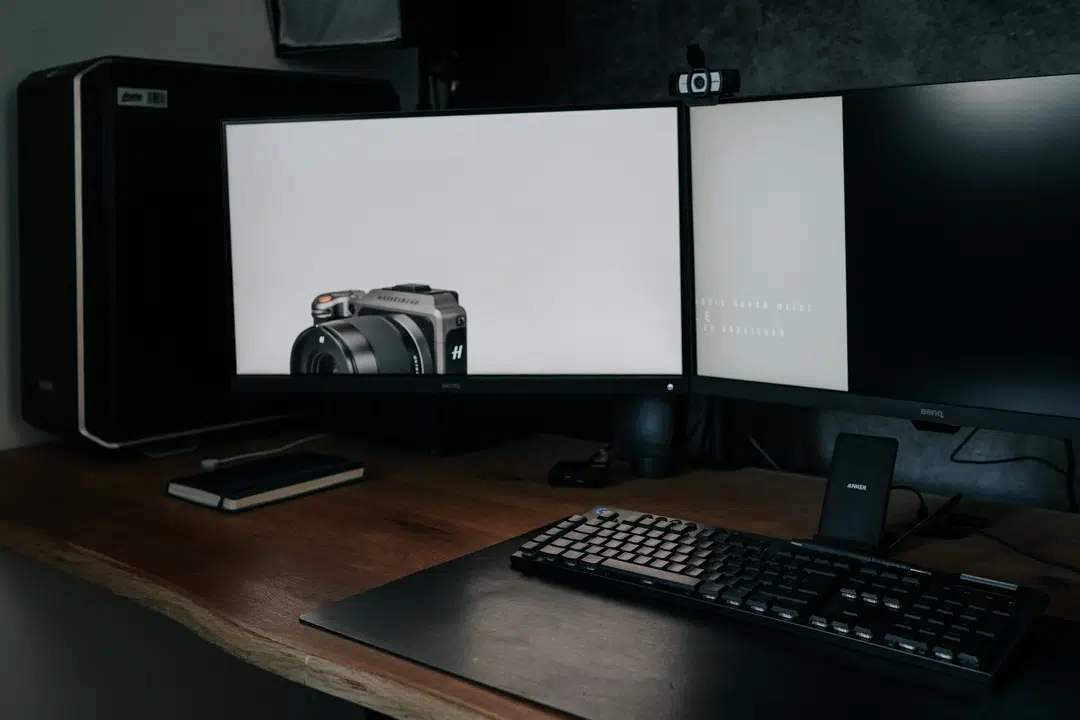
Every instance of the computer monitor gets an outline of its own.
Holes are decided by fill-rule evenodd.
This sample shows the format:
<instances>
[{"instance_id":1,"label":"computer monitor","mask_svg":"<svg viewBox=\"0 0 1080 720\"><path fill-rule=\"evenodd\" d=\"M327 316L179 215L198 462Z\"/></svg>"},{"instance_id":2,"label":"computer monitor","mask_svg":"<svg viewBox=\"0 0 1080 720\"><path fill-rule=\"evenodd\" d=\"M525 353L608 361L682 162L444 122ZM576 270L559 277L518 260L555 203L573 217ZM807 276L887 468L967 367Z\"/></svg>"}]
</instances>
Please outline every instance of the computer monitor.
<instances>
[{"instance_id":1,"label":"computer monitor","mask_svg":"<svg viewBox=\"0 0 1080 720\"><path fill-rule=\"evenodd\" d=\"M613 108L413 114L225 123L224 132L236 388L241 390L364 391L451 391L679 393L689 384L691 298L683 275L690 262L683 231L682 109L674 103Z\"/></svg>"},{"instance_id":2,"label":"computer monitor","mask_svg":"<svg viewBox=\"0 0 1080 720\"><path fill-rule=\"evenodd\" d=\"M1074 326L1080 310L1076 279L1080 257L1080 75L863 90L839 94L734 102L691 109L691 173L696 319L696 368L691 391L755 400L836 409L942 423L1067 437L1080 423L1080 338Z\"/></svg>"}]
</instances>

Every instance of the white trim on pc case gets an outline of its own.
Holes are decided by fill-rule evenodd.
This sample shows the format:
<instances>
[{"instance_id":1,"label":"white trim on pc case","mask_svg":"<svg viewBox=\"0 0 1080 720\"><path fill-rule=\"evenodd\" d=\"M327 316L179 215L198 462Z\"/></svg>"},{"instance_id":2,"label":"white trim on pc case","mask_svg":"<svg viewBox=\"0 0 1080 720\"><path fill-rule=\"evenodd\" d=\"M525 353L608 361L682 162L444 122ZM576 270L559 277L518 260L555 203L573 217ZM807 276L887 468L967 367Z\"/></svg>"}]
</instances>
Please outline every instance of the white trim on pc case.
<instances>
[{"instance_id":1,"label":"white trim on pc case","mask_svg":"<svg viewBox=\"0 0 1080 720\"><path fill-rule=\"evenodd\" d=\"M83 203L81 83L83 76L108 61L102 60L78 72L73 80L74 103L73 124L74 128L75 250L76 291L75 296L76 326L76 345L77 417L79 434L105 448L116 449L244 426L286 417L282 416L258 418L161 435L138 438L122 442L110 442L93 434L87 427L85 393L86 387L84 347L84 265L83 250L84 220Z\"/></svg>"}]
</instances>

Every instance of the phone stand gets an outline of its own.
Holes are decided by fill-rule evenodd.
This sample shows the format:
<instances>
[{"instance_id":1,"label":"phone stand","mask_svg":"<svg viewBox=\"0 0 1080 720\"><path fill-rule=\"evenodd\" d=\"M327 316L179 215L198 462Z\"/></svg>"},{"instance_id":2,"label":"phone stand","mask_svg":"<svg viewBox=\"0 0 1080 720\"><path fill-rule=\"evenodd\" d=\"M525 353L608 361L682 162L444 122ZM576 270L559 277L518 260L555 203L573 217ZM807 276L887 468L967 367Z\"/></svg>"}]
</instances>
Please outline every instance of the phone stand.
<instances>
[{"instance_id":1,"label":"phone stand","mask_svg":"<svg viewBox=\"0 0 1080 720\"><path fill-rule=\"evenodd\" d=\"M835 442L817 534L814 539L815 543L860 552L876 552L881 549L885 522L899 444L896 439L877 436L840 433Z\"/></svg>"}]
</instances>

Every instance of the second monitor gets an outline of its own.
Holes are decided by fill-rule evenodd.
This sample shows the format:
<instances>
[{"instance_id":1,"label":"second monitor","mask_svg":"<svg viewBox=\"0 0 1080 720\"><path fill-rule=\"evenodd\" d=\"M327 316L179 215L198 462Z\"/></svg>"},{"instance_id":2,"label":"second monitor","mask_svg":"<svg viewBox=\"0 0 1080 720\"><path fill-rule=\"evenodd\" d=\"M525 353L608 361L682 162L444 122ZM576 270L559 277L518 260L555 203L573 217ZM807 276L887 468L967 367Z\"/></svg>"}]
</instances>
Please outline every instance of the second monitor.
<instances>
[{"instance_id":1,"label":"second monitor","mask_svg":"<svg viewBox=\"0 0 1080 720\"><path fill-rule=\"evenodd\" d=\"M226 124L225 143L236 374L241 388L321 390L561 390L662 392L683 391L688 373L688 300L683 292L686 255L682 224L680 109L675 105L533 112L449 113Z\"/></svg>"},{"instance_id":2,"label":"second monitor","mask_svg":"<svg viewBox=\"0 0 1080 720\"><path fill-rule=\"evenodd\" d=\"M838 95L735 102L691 109L692 201L697 333L696 391L932 421L1066 437L1080 424L1080 345L1072 328L1080 307L1073 278L1080 263L1080 217L1074 207L1080 191L1080 75L852 91Z\"/></svg>"}]
</instances>

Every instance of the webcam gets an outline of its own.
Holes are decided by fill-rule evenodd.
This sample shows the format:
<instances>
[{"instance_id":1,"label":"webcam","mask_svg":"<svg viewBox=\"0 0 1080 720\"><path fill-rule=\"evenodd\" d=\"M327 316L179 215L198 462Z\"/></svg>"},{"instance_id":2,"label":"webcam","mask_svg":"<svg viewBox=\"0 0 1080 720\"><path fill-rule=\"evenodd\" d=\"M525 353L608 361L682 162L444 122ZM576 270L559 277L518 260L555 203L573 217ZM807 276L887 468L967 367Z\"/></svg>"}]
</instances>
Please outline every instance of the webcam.
<instances>
[{"instance_id":1,"label":"webcam","mask_svg":"<svg viewBox=\"0 0 1080 720\"><path fill-rule=\"evenodd\" d=\"M688 68L672 73L669 84L669 90L672 96L697 104L713 103L733 96L739 91L741 82L740 73L737 69L717 69L708 67L704 51L698 44L687 46L686 55Z\"/></svg>"}]
</instances>

